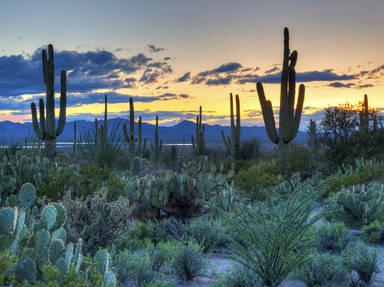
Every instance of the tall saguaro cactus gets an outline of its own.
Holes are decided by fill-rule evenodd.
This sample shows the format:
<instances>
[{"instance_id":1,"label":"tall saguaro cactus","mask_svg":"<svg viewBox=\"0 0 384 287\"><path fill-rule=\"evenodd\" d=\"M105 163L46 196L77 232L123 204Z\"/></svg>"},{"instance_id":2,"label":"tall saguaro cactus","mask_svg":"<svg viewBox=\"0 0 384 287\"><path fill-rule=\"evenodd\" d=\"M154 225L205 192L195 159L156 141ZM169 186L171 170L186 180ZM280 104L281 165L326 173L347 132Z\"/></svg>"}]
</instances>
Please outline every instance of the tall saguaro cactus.
<instances>
[{"instance_id":1,"label":"tall saguaro cactus","mask_svg":"<svg viewBox=\"0 0 384 287\"><path fill-rule=\"evenodd\" d=\"M235 121L233 101L233 96L231 92L230 97L230 122L231 132L230 136L226 137L223 131L221 131L221 134L223 142L227 150L228 154L230 154L231 155L233 159L237 159L239 157L240 149L240 134L241 130L240 113L240 100L238 95L236 95L236 121Z\"/></svg>"},{"instance_id":2,"label":"tall saguaro cactus","mask_svg":"<svg viewBox=\"0 0 384 287\"><path fill-rule=\"evenodd\" d=\"M203 123L202 122L202 106L200 106L199 109L199 114L196 118L196 128L195 137L191 134L192 147L196 155L204 155L205 151L205 134L204 136L205 131L205 127Z\"/></svg>"},{"instance_id":3,"label":"tall saguaro cactus","mask_svg":"<svg viewBox=\"0 0 384 287\"><path fill-rule=\"evenodd\" d=\"M279 122L279 127L277 131L271 101L267 100L266 99L263 86L261 82L257 82L257 90L263 117L268 137L273 143L278 144L281 150L286 152L288 144L297 136L303 108L305 93L305 88L303 84L299 85L298 97L295 111L296 81L296 73L295 68L298 54L297 51L290 52L289 43L289 32L288 28L284 28L284 52L283 65L281 77L280 105ZM283 151L282 156L284 160L287 155Z\"/></svg>"},{"instance_id":4,"label":"tall saguaro cactus","mask_svg":"<svg viewBox=\"0 0 384 287\"><path fill-rule=\"evenodd\" d=\"M361 131L366 132L370 131L369 130L369 112L368 97L366 93L364 96L364 100L362 104L362 108L360 111L360 127Z\"/></svg>"},{"instance_id":5,"label":"tall saguaro cactus","mask_svg":"<svg viewBox=\"0 0 384 287\"><path fill-rule=\"evenodd\" d=\"M43 75L46 88L46 106L45 108L43 99L39 99L39 108L40 120L38 124L36 107L35 103L31 103L32 122L34 131L37 137L45 142L45 152L47 157L51 160L53 160L56 154L56 139L62 132L65 126L66 118L66 71L61 71L60 111L59 113L58 126L56 129L55 116L55 94L54 89L55 79L54 56L53 46L50 44L48 47L48 56L46 50L42 50Z\"/></svg>"}]
</instances>

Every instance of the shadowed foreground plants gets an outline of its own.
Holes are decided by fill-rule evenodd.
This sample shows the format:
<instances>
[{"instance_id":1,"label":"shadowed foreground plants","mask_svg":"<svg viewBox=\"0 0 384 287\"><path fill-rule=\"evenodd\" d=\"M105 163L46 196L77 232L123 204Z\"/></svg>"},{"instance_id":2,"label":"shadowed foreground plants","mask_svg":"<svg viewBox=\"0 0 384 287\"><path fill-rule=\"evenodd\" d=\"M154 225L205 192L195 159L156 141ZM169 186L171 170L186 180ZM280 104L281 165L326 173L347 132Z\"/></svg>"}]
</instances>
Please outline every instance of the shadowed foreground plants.
<instances>
[{"instance_id":1,"label":"shadowed foreground plants","mask_svg":"<svg viewBox=\"0 0 384 287\"><path fill-rule=\"evenodd\" d=\"M323 216L324 211L316 214L312 212L319 197L321 188L314 189L309 183L304 183L299 186L284 200L276 200L272 206L260 205L253 207L242 207L242 213L235 217L231 217L223 212L223 215L232 229L233 237L229 237L229 246L231 253L231 257L236 261L252 272L261 279L263 285L273 287L279 284L295 269L299 267L307 260L310 249L314 246L314 238L309 231L310 227L319 219Z\"/></svg>"}]
</instances>

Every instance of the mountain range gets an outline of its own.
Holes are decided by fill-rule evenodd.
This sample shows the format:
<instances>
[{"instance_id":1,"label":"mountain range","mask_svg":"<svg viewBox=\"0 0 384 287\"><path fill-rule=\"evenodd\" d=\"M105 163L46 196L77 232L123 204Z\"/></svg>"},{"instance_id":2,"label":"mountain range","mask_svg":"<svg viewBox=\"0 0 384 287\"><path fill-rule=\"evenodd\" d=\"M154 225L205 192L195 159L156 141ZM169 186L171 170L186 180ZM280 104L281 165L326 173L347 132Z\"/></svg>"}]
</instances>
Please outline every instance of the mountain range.
<instances>
[{"instance_id":1,"label":"mountain range","mask_svg":"<svg viewBox=\"0 0 384 287\"><path fill-rule=\"evenodd\" d=\"M194 122L184 120L173 126L159 126L159 135L165 144L187 144L191 143L191 135L195 134L196 126ZM35 137L33 130L32 123L28 122L23 123L19 123L8 121L0 122L0 144L20 143L27 139L34 139ZM241 135L242 141L250 140L255 138L263 145L267 145L271 144L267 137L264 126L241 126ZM205 124L205 139L207 144L222 144L221 131L224 131L225 135L230 135L230 126L213 125ZM58 142L73 142L74 122L67 122L64 131L58 138ZM143 138L147 138L147 142L151 142L154 136L155 125L147 123L142 123L142 134ZM93 129L95 125L93 121L80 120L76 121L78 138L80 133L86 130ZM121 130L124 123L128 123L126 119L118 118L108 120L109 129L115 126L120 126ZM302 144L306 139L306 132L299 131L295 141ZM137 134L137 122L134 127Z\"/></svg>"}]
</instances>

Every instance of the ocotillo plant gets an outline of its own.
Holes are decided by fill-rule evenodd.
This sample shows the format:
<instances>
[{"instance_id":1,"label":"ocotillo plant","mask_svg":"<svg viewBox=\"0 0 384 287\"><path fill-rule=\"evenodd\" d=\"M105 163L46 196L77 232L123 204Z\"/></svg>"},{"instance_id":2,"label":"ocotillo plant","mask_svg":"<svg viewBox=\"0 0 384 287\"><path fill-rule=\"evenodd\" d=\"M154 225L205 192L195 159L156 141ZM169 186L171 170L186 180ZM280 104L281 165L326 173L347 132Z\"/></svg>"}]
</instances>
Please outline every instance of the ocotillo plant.
<instances>
[{"instance_id":1,"label":"ocotillo plant","mask_svg":"<svg viewBox=\"0 0 384 287\"><path fill-rule=\"evenodd\" d=\"M196 128L195 137L191 134L192 147L195 154L199 156L205 154L205 137L204 133L205 131L205 127L203 123L202 125L202 106L200 106L199 110L199 114L196 118Z\"/></svg>"},{"instance_id":2,"label":"ocotillo plant","mask_svg":"<svg viewBox=\"0 0 384 287\"><path fill-rule=\"evenodd\" d=\"M274 143L279 145L281 153L281 159L284 160L287 158L287 149L288 145L297 135L300 123L303 108L305 93L305 88L302 83L299 87L298 97L295 111L296 76L295 66L297 61L297 50L290 53L289 42L289 33L288 28L284 28L284 50L283 65L281 77L280 105L279 122L279 128L277 132L271 101L267 101L265 95L262 83L260 82L257 83L257 90L267 134L270 140Z\"/></svg>"},{"instance_id":3,"label":"ocotillo plant","mask_svg":"<svg viewBox=\"0 0 384 287\"><path fill-rule=\"evenodd\" d=\"M230 97L230 122L231 132L230 136L225 136L224 132L222 130L221 133L222 139L227 151L227 153L231 155L232 159L236 159L239 157L240 151L240 134L241 130L240 115L240 100L238 95L236 95L236 122L235 120L233 102L233 96L231 92Z\"/></svg>"},{"instance_id":4,"label":"ocotillo plant","mask_svg":"<svg viewBox=\"0 0 384 287\"><path fill-rule=\"evenodd\" d=\"M146 147L146 139L145 137L143 142L142 133L142 119L143 118L139 117L138 124L138 138L135 137L135 128L134 126L135 122L134 105L133 100L134 99L130 98L130 108L129 127L129 131L126 123L123 126L124 140L128 143L129 147L129 152L132 157L136 154L137 155L141 157L144 155ZM137 142L137 148L136 145L136 140Z\"/></svg>"},{"instance_id":5,"label":"ocotillo plant","mask_svg":"<svg viewBox=\"0 0 384 287\"><path fill-rule=\"evenodd\" d=\"M162 150L162 141L163 140L159 139L159 133L158 120L158 116L156 116L156 122L154 134L154 142L150 144L153 152L154 161L157 163L158 162L160 158L160 154Z\"/></svg>"},{"instance_id":6,"label":"ocotillo plant","mask_svg":"<svg viewBox=\"0 0 384 287\"><path fill-rule=\"evenodd\" d=\"M43 99L39 99L39 106L40 122L38 123L35 103L31 103L31 109L33 128L37 138L45 142L45 155L51 160L53 160L56 154L56 139L62 132L65 126L66 118L66 71L61 71L61 79L60 110L59 115L58 126L56 129L55 116L55 104L54 95L55 97L54 89L55 79L54 56L53 46L50 44L48 47L48 55L45 49L42 50L43 75L46 88L46 106L45 108Z\"/></svg>"}]
</instances>

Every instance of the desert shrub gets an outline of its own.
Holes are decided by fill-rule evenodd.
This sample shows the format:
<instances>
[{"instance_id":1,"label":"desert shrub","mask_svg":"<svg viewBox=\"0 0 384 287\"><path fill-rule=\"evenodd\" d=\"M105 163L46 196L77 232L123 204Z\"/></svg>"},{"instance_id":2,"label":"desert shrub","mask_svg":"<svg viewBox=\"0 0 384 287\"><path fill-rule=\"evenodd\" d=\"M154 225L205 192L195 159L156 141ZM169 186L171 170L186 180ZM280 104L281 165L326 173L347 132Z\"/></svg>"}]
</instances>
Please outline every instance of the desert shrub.
<instances>
[{"instance_id":1,"label":"desert shrub","mask_svg":"<svg viewBox=\"0 0 384 287\"><path fill-rule=\"evenodd\" d=\"M290 176L295 173L299 173L302 177L306 178L311 176L315 169L315 159L313 154L307 147L299 145L294 145L290 147L288 155L287 165L286 176Z\"/></svg>"},{"instance_id":2,"label":"desert shrub","mask_svg":"<svg viewBox=\"0 0 384 287\"><path fill-rule=\"evenodd\" d=\"M233 217L224 214L224 217L230 226L232 235L229 239L229 248L231 252L231 257L240 264L252 271L262 282L266 286L276 286L282 282L290 272L299 267L305 262L308 256L308 252L313 248L315 239L309 231L310 227L320 218L323 216L322 212L312 216L312 212L321 193L321 190L315 189L307 182L299 186L284 199L278 200L267 206L261 203L253 207L243 206L240 213Z\"/></svg>"},{"instance_id":3,"label":"desert shrub","mask_svg":"<svg viewBox=\"0 0 384 287\"><path fill-rule=\"evenodd\" d=\"M323 224L316 228L316 233L319 251L337 253L342 251L352 239L352 236L348 228L342 223L330 223L328 224Z\"/></svg>"},{"instance_id":4,"label":"desert shrub","mask_svg":"<svg viewBox=\"0 0 384 287\"><path fill-rule=\"evenodd\" d=\"M84 199L72 199L70 193L66 194L63 199L63 204L67 212L67 219L65 225L66 230L68 235L71 240L78 240L80 237L84 242L84 251L93 254L101 247L108 247L118 236L127 227L128 221L131 215L131 210L129 202L126 198L120 198L111 202L107 202L107 193L101 190Z\"/></svg>"},{"instance_id":5,"label":"desert shrub","mask_svg":"<svg viewBox=\"0 0 384 287\"><path fill-rule=\"evenodd\" d=\"M382 184L376 183L370 183L370 184L359 186L355 186L351 188L345 188L331 199L330 204L334 206L335 210L330 216L331 220L344 221L347 225L356 226L367 225L376 220L380 221L380 222L384 220L384 196Z\"/></svg>"},{"instance_id":6,"label":"desert shrub","mask_svg":"<svg viewBox=\"0 0 384 287\"><path fill-rule=\"evenodd\" d=\"M173 243L166 242L155 246L151 245L142 250L134 252L127 250L125 250L117 254L115 262L116 262L116 267L120 281L124 282L127 281L131 282L135 286L139 287L144 286L163 286L165 283L160 273L159 273L164 265L169 265L172 259L173 253L175 248Z\"/></svg>"},{"instance_id":7,"label":"desert shrub","mask_svg":"<svg viewBox=\"0 0 384 287\"><path fill-rule=\"evenodd\" d=\"M185 281L192 281L195 277L203 275L205 265L202 259L201 250L200 246L192 241L189 241L184 243L177 245L174 256L172 264L172 268L176 275L178 279Z\"/></svg>"},{"instance_id":8,"label":"desert shrub","mask_svg":"<svg viewBox=\"0 0 384 287\"><path fill-rule=\"evenodd\" d=\"M196 241L201 247L203 252L209 252L214 250L220 247L224 247L226 243L225 232L225 228L221 222L219 221L206 218L199 218L193 220L188 224L186 232L188 237Z\"/></svg>"},{"instance_id":9,"label":"desert shrub","mask_svg":"<svg viewBox=\"0 0 384 287\"><path fill-rule=\"evenodd\" d=\"M139 220L134 220L114 241L115 248L118 250L122 250L126 249L131 250L135 250L144 248L148 243L156 244L159 242L165 241L168 239L172 239L164 228L162 223L155 223L151 221L144 222Z\"/></svg>"},{"instance_id":10,"label":"desert shrub","mask_svg":"<svg viewBox=\"0 0 384 287\"><path fill-rule=\"evenodd\" d=\"M279 175L279 168L278 164L274 161L261 161L256 164L245 170L240 170L234 179L235 181L236 187L243 191L249 197L254 200L263 200L267 197L265 193L263 193L264 188L274 186L282 182L282 179Z\"/></svg>"},{"instance_id":11,"label":"desert shrub","mask_svg":"<svg viewBox=\"0 0 384 287\"><path fill-rule=\"evenodd\" d=\"M0 255L0 285L3 286L7 286L16 283L16 279L14 275L12 273L12 269L14 268L16 261L17 263L17 258L8 253L1 252Z\"/></svg>"},{"instance_id":12,"label":"desert shrub","mask_svg":"<svg viewBox=\"0 0 384 287\"><path fill-rule=\"evenodd\" d=\"M242 142L240 147L239 158L239 159L246 160L255 159L259 157L260 155L260 146L259 142L255 139L250 139L252 140L244 141Z\"/></svg>"},{"instance_id":13,"label":"desert shrub","mask_svg":"<svg viewBox=\"0 0 384 287\"><path fill-rule=\"evenodd\" d=\"M156 274L152 271L150 259L148 255L144 253L145 254L134 253L128 250L124 250L117 255L115 261L119 280L123 282L130 280L135 286L140 287L145 286L154 280Z\"/></svg>"},{"instance_id":14,"label":"desert shrub","mask_svg":"<svg viewBox=\"0 0 384 287\"><path fill-rule=\"evenodd\" d=\"M342 280L345 276L347 271L343 265L341 259L335 255L315 253L310 256L308 261L296 271L296 273L300 279L304 281L308 287L326 286L332 281L338 281Z\"/></svg>"},{"instance_id":15,"label":"desert shrub","mask_svg":"<svg viewBox=\"0 0 384 287\"><path fill-rule=\"evenodd\" d=\"M379 221L375 221L369 224L370 225L363 226L362 230L363 234L363 239L366 241L370 243L377 244L383 242L384 238L384 228L383 224L378 222Z\"/></svg>"},{"instance_id":16,"label":"desert shrub","mask_svg":"<svg viewBox=\"0 0 384 287\"><path fill-rule=\"evenodd\" d=\"M261 287L262 285L259 279L260 278L255 277L255 274L242 266L236 265L233 269L224 275L220 276L214 286L217 287Z\"/></svg>"},{"instance_id":17,"label":"desert shrub","mask_svg":"<svg viewBox=\"0 0 384 287\"><path fill-rule=\"evenodd\" d=\"M356 160L353 165L345 165L338 169L335 173L331 175L326 179L329 183L327 186L327 191L326 195L331 193L335 193L340 191L344 188L346 188L367 183L374 181L378 181L380 182L384 181L384 162L373 160Z\"/></svg>"},{"instance_id":18,"label":"desert shrub","mask_svg":"<svg viewBox=\"0 0 384 287\"><path fill-rule=\"evenodd\" d=\"M353 275L350 278L352 286L360 286L363 284L367 285L371 284L374 279L374 275L379 271L378 260L378 256L376 250L366 245L362 241L358 241L348 245L348 247L344 250L342 254L343 258L343 262L349 271L355 271L358 275L356 279Z\"/></svg>"}]
</instances>

